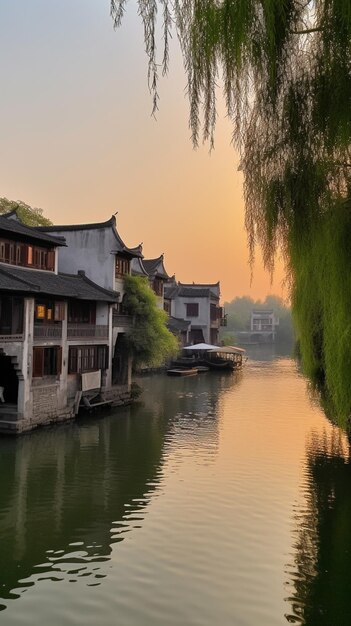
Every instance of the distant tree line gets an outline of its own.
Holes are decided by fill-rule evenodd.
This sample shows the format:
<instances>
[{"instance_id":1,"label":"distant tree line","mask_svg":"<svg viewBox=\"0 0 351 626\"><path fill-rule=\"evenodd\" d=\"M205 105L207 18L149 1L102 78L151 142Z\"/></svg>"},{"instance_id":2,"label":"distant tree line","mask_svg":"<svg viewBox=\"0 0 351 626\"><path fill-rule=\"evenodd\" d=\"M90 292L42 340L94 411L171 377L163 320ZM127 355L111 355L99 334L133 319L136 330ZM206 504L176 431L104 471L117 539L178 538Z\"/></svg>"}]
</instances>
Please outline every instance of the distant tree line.
<instances>
[{"instance_id":1,"label":"distant tree line","mask_svg":"<svg viewBox=\"0 0 351 626\"><path fill-rule=\"evenodd\" d=\"M247 296L237 297L229 302L225 302L224 306L227 319L227 326L221 329L221 339L225 343L234 341L237 332L250 330L251 311L254 309L264 309L273 310L275 314L279 319L279 325L276 330L276 340L279 342L292 342L294 338L294 334L291 311L290 307L286 304L282 298L274 295L268 295L263 301L259 300L255 300Z\"/></svg>"}]
</instances>

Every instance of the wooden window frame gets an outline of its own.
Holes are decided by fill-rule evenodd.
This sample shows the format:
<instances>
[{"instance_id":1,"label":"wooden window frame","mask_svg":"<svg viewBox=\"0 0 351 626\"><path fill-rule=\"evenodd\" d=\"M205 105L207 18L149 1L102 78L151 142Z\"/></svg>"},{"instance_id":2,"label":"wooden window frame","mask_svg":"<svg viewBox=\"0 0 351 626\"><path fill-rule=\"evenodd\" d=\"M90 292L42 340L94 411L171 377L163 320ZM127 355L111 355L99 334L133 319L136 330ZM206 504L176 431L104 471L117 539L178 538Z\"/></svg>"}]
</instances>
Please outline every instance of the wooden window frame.
<instances>
[{"instance_id":1,"label":"wooden window frame","mask_svg":"<svg viewBox=\"0 0 351 626\"><path fill-rule=\"evenodd\" d=\"M115 263L115 276L118 277L122 277L130 273L130 261L127 259L117 254L116 256Z\"/></svg>"},{"instance_id":2,"label":"wooden window frame","mask_svg":"<svg viewBox=\"0 0 351 626\"><path fill-rule=\"evenodd\" d=\"M68 304L68 323L79 324L87 324L96 325L96 302L94 301L71 300Z\"/></svg>"},{"instance_id":3,"label":"wooden window frame","mask_svg":"<svg viewBox=\"0 0 351 626\"><path fill-rule=\"evenodd\" d=\"M92 345L69 346L68 365L68 373L71 374L85 373L90 371L103 370L108 369L109 363L109 347L105 344L96 344Z\"/></svg>"},{"instance_id":4,"label":"wooden window frame","mask_svg":"<svg viewBox=\"0 0 351 626\"><path fill-rule=\"evenodd\" d=\"M156 295L162 297L163 293L163 282L162 278L156 277L155 277L153 281L153 290Z\"/></svg>"},{"instance_id":5,"label":"wooden window frame","mask_svg":"<svg viewBox=\"0 0 351 626\"><path fill-rule=\"evenodd\" d=\"M57 322L62 322L65 318L65 303L60 301L41 299L43 300L35 300L35 314L34 319L35 323L46 323L53 324Z\"/></svg>"},{"instance_id":6,"label":"wooden window frame","mask_svg":"<svg viewBox=\"0 0 351 626\"><path fill-rule=\"evenodd\" d=\"M18 335L23 333L24 311L24 298L2 294L0 297L0 334ZM4 325L4 321L6 320L6 314L4 319L4 313L7 307L8 320L8 324Z\"/></svg>"},{"instance_id":7,"label":"wooden window frame","mask_svg":"<svg viewBox=\"0 0 351 626\"><path fill-rule=\"evenodd\" d=\"M62 346L35 346L33 349L33 365L32 378L58 377L61 373L62 369Z\"/></svg>"},{"instance_id":8,"label":"wooden window frame","mask_svg":"<svg viewBox=\"0 0 351 626\"><path fill-rule=\"evenodd\" d=\"M189 303L185 303L186 309L186 317L199 317L199 303L195 302L191 302Z\"/></svg>"},{"instance_id":9,"label":"wooden window frame","mask_svg":"<svg viewBox=\"0 0 351 626\"><path fill-rule=\"evenodd\" d=\"M41 246L37 246L30 243L22 242L1 238L0 241L0 262L37 269L41 269L49 271L55 271L55 247L48 248Z\"/></svg>"}]
</instances>

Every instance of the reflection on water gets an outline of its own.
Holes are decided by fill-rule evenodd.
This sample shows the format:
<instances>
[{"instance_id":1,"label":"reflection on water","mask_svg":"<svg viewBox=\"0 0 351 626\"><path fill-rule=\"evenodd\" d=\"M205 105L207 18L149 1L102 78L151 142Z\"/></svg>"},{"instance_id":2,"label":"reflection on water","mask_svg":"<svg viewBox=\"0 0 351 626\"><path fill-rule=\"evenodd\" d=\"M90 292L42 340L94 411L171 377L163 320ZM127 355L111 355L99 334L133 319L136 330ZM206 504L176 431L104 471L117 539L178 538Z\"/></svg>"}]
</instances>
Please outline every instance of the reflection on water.
<instances>
[{"instance_id":1,"label":"reflection on water","mask_svg":"<svg viewBox=\"0 0 351 626\"><path fill-rule=\"evenodd\" d=\"M1 595L4 600L18 597L24 590L42 580L61 580L64 576L72 582L78 577L89 576L89 584L96 584L102 575L100 564L110 557L112 544L122 540L125 533L139 526L143 518L143 512L159 480L163 439L163 423L153 416L147 421L139 422L129 414L120 420L104 419L83 422L55 429L36 432L17 441L1 442L0 470L1 474L1 514L0 529Z\"/></svg>"},{"instance_id":2,"label":"reflection on water","mask_svg":"<svg viewBox=\"0 0 351 626\"><path fill-rule=\"evenodd\" d=\"M184 380L176 386L163 377L144 379L143 383L149 396L144 407L133 407L119 412L117 416L82 419L75 423L56 428L38 431L17 440L0 440L1 503L0 508L0 591L3 602L0 608L7 608L5 600L16 599L31 586L46 580L75 582L78 577L87 577L88 586L96 586L105 575L101 566L110 556L113 543L122 541L126 533L141 526L149 500L154 496L162 475L162 451L168 434L176 429L179 437L192 437L194 446L204 446L209 433L208 451L216 446L216 409L219 392L241 380L223 376L207 380L199 378L196 385Z\"/></svg>"},{"instance_id":3,"label":"reflection on water","mask_svg":"<svg viewBox=\"0 0 351 626\"><path fill-rule=\"evenodd\" d=\"M233 626L274 626L289 622L317 626L348 626L351 622L348 606L348 572L351 559L351 536L350 457L347 439L325 419L318 407L309 401L305 383L290 357L275 354L271 347L250 350L246 370L237 374L206 374L193 378L168 378L162 375L141 378L144 391L142 403L114 414L86 417L71 424L39 431L16 440L0 439L0 586L1 624L8 626L25 624L131 626Z\"/></svg>"},{"instance_id":4,"label":"reflection on water","mask_svg":"<svg viewBox=\"0 0 351 626\"><path fill-rule=\"evenodd\" d=\"M351 625L350 585L349 576L351 561L351 463L349 445L346 437L336 428L330 432L313 433L307 445L306 471L304 477L303 490L305 498L302 505L296 508L296 530L297 540L295 546L294 562L289 565L288 570L293 591L289 600L293 610L287 617L289 622L305 624L309 626L347 626Z\"/></svg>"}]
</instances>

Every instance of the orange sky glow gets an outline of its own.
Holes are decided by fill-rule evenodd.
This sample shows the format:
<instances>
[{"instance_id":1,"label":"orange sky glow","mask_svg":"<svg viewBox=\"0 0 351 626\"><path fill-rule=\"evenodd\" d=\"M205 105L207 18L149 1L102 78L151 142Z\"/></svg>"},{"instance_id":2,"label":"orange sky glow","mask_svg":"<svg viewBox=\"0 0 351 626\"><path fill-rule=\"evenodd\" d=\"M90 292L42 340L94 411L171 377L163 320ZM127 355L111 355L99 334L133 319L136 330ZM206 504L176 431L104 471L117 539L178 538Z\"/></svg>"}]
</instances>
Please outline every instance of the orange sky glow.
<instances>
[{"instance_id":1,"label":"orange sky glow","mask_svg":"<svg viewBox=\"0 0 351 626\"><path fill-rule=\"evenodd\" d=\"M0 195L40 207L54 223L70 223L104 221L117 211L117 223L120 234L129 247L142 242L145 256L151 258L164 252L167 272L183 282L213 282L221 280L222 301L243 295L262 299L269 293L287 296L282 288L283 266L278 260L273 285L258 253L251 286L242 194L242 176L238 170L238 156L230 144L231 126L220 107L215 150L209 155L208 145L193 151L188 124L188 105L185 93L186 82L178 49L174 42L169 76L160 82L160 107L156 122L151 116L151 99L146 82L146 62L141 24L131 3L121 30L114 32L106 3L95 0L63 0L58 4L37 0L33 3L20 0L0 9L5 35L1 42L0 65L6 86L2 98L2 149L0 157Z\"/></svg>"}]
</instances>

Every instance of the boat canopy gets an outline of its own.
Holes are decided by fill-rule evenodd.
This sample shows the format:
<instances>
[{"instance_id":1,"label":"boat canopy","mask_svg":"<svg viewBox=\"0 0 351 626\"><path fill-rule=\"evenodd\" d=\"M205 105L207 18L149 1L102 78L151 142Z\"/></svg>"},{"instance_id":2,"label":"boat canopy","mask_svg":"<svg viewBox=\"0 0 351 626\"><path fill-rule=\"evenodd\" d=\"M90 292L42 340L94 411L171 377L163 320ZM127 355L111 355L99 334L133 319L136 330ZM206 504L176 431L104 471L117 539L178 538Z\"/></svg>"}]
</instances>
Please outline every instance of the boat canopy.
<instances>
[{"instance_id":1,"label":"boat canopy","mask_svg":"<svg viewBox=\"0 0 351 626\"><path fill-rule=\"evenodd\" d=\"M218 346L213 345L204 343L199 343L197 344L191 345L183 348L183 350L196 351L208 351L213 350L211 351L216 351L221 348Z\"/></svg>"},{"instance_id":2,"label":"boat canopy","mask_svg":"<svg viewBox=\"0 0 351 626\"><path fill-rule=\"evenodd\" d=\"M216 347L210 350L210 352L215 352L221 354L241 354L245 353L245 350L241 348L233 346L219 346L221 347Z\"/></svg>"}]
</instances>

